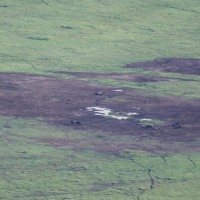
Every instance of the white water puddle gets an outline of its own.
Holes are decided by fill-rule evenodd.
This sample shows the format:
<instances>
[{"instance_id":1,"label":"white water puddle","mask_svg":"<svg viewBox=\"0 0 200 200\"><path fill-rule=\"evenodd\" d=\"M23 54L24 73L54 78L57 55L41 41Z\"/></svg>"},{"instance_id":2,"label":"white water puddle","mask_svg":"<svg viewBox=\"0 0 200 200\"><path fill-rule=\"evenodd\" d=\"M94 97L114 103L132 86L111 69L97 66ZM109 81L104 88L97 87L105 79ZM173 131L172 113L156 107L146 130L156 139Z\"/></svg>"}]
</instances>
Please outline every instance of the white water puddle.
<instances>
[{"instance_id":1,"label":"white water puddle","mask_svg":"<svg viewBox=\"0 0 200 200\"><path fill-rule=\"evenodd\" d=\"M139 115L139 114L135 112L131 113L132 112L128 113L127 112L127 116L138 115Z\"/></svg>"},{"instance_id":2,"label":"white water puddle","mask_svg":"<svg viewBox=\"0 0 200 200\"><path fill-rule=\"evenodd\" d=\"M93 114L97 116L109 117L115 119L121 120L125 120L132 116L136 116L140 114L136 112L121 113L123 114L115 112L113 112L112 109L107 108L103 107L87 107L86 110L90 112L91 112L95 113ZM138 119L136 118L136 120L139 120L141 122L150 122L153 120L148 118L144 118ZM141 108L133 107L134 108L139 110Z\"/></svg>"},{"instance_id":3,"label":"white water puddle","mask_svg":"<svg viewBox=\"0 0 200 200\"><path fill-rule=\"evenodd\" d=\"M116 89L112 91L119 92L123 92L123 90L121 89Z\"/></svg>"},{"instance_id":4,"label":"white water puddle","mask_svg":"<svg viewBox=\"0 0 200 200\"><path fill-rule=\"evenodd\" d=\"M140 108L138 107L131 107L138 110L140 110Z\"/></svg>"},{"instance_id":5,"label":"white water puddle","mask_svg":"<svg viewBox=\"0 0 200 200\"><path fill-rule=\"evenodd\" d=\"M91 112L92 111L93 111L95 115L107 117L109 117L120 120L124 119L128 119L128 116L120 115L121 114L117 115L113 114L111 109L106 108L102 107L87 107L86 110Z\"/></svg>"},{"instance_id":6,"label":"white water puddle","mask_svg":"<svg viewBox=\"0 0 200 200\"><path fill-rule=\"evenodd\" d=\"M122 114L113 112L112 109L107 108L103 107L87 107L86 110L90 112L91 112L95 113L93 114L97 116L109 117L115 119L121 120L125 120L129 118L131 116L135 116L140 115L136 112L132 112L124 113ZM147 118L143 118L138 120L141 122L150 122L153 120L148 118ZM137 109L139 108L136 107L132 107Z\"/></svg>"},{"instance_id":7,"label":"white water puddle","mask_svg":"<svg viewBox=\"0 0 200 200\"><path fill-rule=\"evenodd\" d=\"M120 120L124 119L128 119L129 118L125 116L121 116L109 115L110 117L116 119Z\"/></svg>"},{"instance_id":8,"label":"white water puddle","mask_svg":"<svg viewBox=\"0 0 200 200\"><path fill-rule=\"evenodd\" d=\"M140 119L140 121L151 121L153 119L149 119L143 118L145 119Z\"/></svg>"}]
</instances>

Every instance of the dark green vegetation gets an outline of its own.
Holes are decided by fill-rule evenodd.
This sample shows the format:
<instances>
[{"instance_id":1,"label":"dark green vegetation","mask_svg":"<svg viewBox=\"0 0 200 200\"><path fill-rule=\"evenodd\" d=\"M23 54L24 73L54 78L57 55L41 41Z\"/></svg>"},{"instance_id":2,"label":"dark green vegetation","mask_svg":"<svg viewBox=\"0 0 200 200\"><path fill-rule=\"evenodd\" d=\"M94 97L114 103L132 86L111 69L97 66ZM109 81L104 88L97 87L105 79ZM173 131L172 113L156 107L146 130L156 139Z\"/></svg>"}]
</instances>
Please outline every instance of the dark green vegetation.
<instances>
[{"instance_id":1,"label":"dark green vegetation","mask_svg":"<svg viewBox=\"0 0 200 200\"><path fill-rule=\"evenodd\" d=\"M199 21L200 11L200 3L196 0L125 0L80 0L0 0L0 72L13 73L22 73L46 75L62 78L83 79L88 82L106 86L110 85L122 88L135 89L147 95L160 96L174 96L187 101L200 101L199 74L185 74L164 72L134 68L124 68L125 64L141 61L148 61L157 58L177 57L182 58L200 58L200 25ZM200 182L200 158L199 154L200 140L185 142L168 142L151 137L139 138L132 135L118 135L97 130L81 131L72 127L45 123L39 119L13 117L11 113L10 116L0 117L0 199L7 200L55 200L62 200L66 199L77 200L101 200L189 200L199 200L200 194L199 188ZM146 82L108 77L99 78L93 77L87 78L61 73L54 73L58 71L67 72L79 72L131 74L148 78L165 78L166 80L151 82ZM161 126L166 122L156 118L149 122L144 120L140 125L150 125ZM123 102L123 99L112 97L106 101ZM0 84L0 101L4 98L2 96Z\"/></svg>"}]
</instances>

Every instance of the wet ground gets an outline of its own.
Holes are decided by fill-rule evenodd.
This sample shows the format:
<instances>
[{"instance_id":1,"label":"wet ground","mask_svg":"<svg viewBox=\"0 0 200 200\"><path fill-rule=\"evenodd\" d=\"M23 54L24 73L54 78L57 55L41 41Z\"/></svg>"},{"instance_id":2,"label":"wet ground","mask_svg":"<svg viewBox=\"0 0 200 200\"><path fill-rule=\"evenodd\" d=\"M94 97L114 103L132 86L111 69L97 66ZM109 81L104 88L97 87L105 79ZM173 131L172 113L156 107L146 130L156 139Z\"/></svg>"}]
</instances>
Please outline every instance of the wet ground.
<instances>
[{"instance_id":1,"label":"wet ground","mask_svg":"<svg viewBox=\"0 0 200 200\"><path fill-rule=\"evenodd\" d=\"M184 99L173 97L146 96L141 92L137 90L117 87L106 86L102 86L75 79L62 79L44 76L21 74L5 74L0 74L0 115L6 116L27 117L36 118L60 126L69 126L75 129L88 130L101 130L116 135L131 135L143 138L154 138L163 141L181 141L186 142L193 141L199 138L200 120L200 101ZM157 81L140 76L131 77L131 75L121 75L112 74L104 76L113 76L120 79L126 80L132 78L140 82L147 81ZM103 74L85 74L73 73L78 77L103 77ZM178 71L178 66L174 71L181 73L187 71L185 66ZM186 63L190 63L191 73L194 73L189 59ZM94 108L101 108L99 114ZM147 124L140 123L146 119ZM60 145L62 146L63 141L60 141ZM149 126L151 119L153 123ZM195 67L197 73L199 69ZM162 122L153 124L157 121ZM101 110L103 107L105 110ZM149 64L143 66L145 67Z\"/></svg>"}]
</instances>

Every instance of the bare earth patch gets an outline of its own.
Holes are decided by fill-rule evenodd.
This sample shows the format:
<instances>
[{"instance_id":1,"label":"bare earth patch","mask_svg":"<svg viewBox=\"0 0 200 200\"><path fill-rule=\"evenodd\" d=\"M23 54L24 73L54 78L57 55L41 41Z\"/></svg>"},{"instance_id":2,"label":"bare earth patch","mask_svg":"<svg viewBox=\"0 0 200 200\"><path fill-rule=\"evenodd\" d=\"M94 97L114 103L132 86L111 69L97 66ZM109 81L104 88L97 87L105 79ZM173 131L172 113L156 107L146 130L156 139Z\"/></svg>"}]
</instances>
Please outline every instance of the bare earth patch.
<instances>
[{"instance_id":1,"label":"bare earth patch","mask_svg":"<svg viewBox=\"0 0 200 200\"><path fill-rule=\"evenodd\" d=\"M0 74L0 115L5 116L30 117L39 119L60 126L69 126L75 129L86 130L99 130L107 132L117 135L131 135L143 138L155 138L164 141L183 141L185 142L192 141L199 137L200 119L200 102L196 100L188 100L171 97L146 96L136 90L123 88L123 92L115 92L116 87L104 86L100 86L82 81L78 80L66 80L52 77L31 75L19 74ZM119 120L114 118L95 115L94 112L89 112L86 108L95 106L111 109L115 114L123 115L123 113L137 113L137 115L131 115L126 119ZM140 119L159 119L165 123L161 125L157 125L155 128L141 126ZM49 142L56 146L63 146L63 142L67 144L70 141L57 141ZM97 91L100 91L99 96ZM115 101L117 99L122 101Z\"/></svg>"},{"instance_id":2,"label":"bare earth patch","mask_svg":"<svg viewBox=\"0 0 200 200\"><path fill-rule=\"evenodd\" d=\"M196 75L200 75L200 59L192 58L164 58L162 59L157 59L152 61L144 62L140 62L126 65L125 67L130 68L140 68L153 71L157 71L174 73L178 73Z\"/></svg>"}]
</instances>

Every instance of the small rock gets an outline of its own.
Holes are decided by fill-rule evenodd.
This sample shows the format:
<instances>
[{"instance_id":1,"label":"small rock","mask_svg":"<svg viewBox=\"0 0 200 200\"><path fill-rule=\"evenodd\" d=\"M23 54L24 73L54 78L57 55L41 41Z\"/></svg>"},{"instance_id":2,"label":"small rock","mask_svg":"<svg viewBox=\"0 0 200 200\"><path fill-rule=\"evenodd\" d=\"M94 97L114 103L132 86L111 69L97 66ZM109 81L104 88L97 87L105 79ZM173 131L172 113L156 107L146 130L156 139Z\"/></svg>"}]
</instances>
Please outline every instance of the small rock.
<instances>
[{"instance_id":1,"label":"small rock","mask_svg":"<svg viewBox=\"0 0 200 200\"><path fill-rule=\"evenodd\" d=\"M74 125L81 125L83 123L79 122L81 121L71 120L71 124Z\"/></svg>"},{"instance_id":2,"label":"small rock","mask_svg":"<svg viewBox=\"0 0 200 200\"><path fill-rule=\"evenodd\" d=\"M146 125L142 124L144 125L141 125L142 128L150 130L158 130L158 127L154 126L150 124Z\"/></svg>"},{"instance_id":3,"label":"small rock","mask_svg":"<svg viewBox=\"0 0 200 200\"><path fill-rule=\"evenodd\" d=\"M177 122L173 124L172 125L174 129L178 129L182 127L181 126L179 122Z\"/></svg>"},{"instance_id":4,"label":"small rock","mask_svg":"<svg viewBox=\"0 0 200 200\"><path fill-rule=\"evenodd\" d=\"M77 125L81 125L82 123L79 121L76 122Z\"/></svg>"},{"instance_id":5,"label":"small rock","mask_svg":"<svg viewBox=\"0 0 200 200\"><path fill-rule=\"evenodd\" d=\"M99 95L99 96L104 94L100 91L98 91L94 93L96 94L94 95Z\"/></svg>"},{"instance_id":6,"label":"small rock","mask_svg":"<svg viewBox=\"0 0 200 200\"><path fill-rule=\"evenodd\" d=\"M74 27L70 26L61 26L62 29L74 29Z\"/></svg>"},{"instance_id":7,"label":"small rock","mask_svg":"<svg viewBox=\"0 0 200 200\"><path fill-rule=\"evenodd\" d=\"M153 130L158 130L159 128L155 126L154 128L153 126Z\"/></svg>"}]
</instances>

